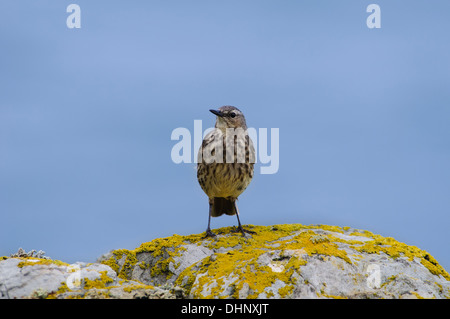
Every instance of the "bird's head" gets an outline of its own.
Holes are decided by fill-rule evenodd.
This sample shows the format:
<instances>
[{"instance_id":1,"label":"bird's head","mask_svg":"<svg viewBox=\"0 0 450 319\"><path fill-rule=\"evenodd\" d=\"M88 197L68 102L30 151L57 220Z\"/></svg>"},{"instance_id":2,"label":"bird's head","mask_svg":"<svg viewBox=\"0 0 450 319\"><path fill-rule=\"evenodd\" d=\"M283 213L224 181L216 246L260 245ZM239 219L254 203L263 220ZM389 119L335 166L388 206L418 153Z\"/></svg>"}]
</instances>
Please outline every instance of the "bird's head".
<instances>
[{"instance_id":1,"label":"bird's head","mask_svg":"<svg viewBox=\"0 0 450 319\"><path fill-rule=\"evenodd\" d=\"M211 109L210 111L217 116L215 127L223 130L227 128L243 128L245 131L247 128L245 118L242 112L237 108L233 106L223 106L216 110Z\"/></svg>"}]
</instances>

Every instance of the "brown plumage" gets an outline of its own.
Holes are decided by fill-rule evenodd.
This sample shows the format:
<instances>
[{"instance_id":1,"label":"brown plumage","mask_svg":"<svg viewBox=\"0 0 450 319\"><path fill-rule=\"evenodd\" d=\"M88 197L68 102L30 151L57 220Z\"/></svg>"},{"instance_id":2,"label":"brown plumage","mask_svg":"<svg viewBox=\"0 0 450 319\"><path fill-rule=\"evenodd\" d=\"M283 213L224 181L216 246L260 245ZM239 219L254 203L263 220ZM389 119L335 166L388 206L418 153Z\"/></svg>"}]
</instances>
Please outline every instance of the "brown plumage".
<instances>
[{"instance_id":1,"label":"brown plumage","mask_svg":"<svg viewBox=\"0 0 450 319\"><path fill-rule=\"evenodd\" d=\"M247 126L243 113L235 107L231 106L224 106L216 110L209 110L218 117L217 118L214 130L205 136L201 147L198 154L197 176L200 186L209 198L209 214L208 227L206 233L207 236L214 236L210 229L210 218L220 216L224 214L231 215L236 215L238 220L238 231L245 235L245 232L253 233L242 228L239 218L239 213L236 202L237 198L247 187L252 179L255 159L255 152L253 144L247 133Z\"/></svg>"}]
</instances>

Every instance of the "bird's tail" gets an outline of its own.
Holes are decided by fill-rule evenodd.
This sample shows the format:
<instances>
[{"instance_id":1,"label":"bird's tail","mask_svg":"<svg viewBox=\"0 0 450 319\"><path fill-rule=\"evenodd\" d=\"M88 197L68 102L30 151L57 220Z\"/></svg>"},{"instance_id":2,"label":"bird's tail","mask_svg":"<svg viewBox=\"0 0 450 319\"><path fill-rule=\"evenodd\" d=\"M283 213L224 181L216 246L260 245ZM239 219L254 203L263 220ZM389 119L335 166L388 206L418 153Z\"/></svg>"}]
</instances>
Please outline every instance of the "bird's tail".
<instances>
[{"instance_id":1,"label":"bird's tail","mask_svg":"<svg viewBox=\"0 0 450 319\"><path fill-rule=\"evenodd\" d=\"M219 197L215 197L213 201L211 216L216 217L220 216L224 214L231 215L236 215L235 199L230 199Z\"/></svg>"}]
</instances>

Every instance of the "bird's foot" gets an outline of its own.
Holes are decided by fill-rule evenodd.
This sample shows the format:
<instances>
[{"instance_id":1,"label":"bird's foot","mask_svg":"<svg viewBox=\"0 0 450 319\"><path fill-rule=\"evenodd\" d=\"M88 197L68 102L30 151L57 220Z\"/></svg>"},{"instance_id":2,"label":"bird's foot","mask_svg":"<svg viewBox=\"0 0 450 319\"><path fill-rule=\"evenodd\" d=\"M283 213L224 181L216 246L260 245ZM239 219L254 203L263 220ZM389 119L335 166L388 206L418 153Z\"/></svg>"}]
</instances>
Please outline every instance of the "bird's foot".
<instances>
[{"instance_id":1,"label":"bird's foot","mask_svg":"<svg viewBox=\"0 0 450 319\"><path fill-rule=\"evenodd\" d=\"M217 235L214 233L208 228L206 231L206 235L202 238L204 239L210 237L214 237Z\"/></svg>"},{"instance_id":2,"label":"bird's foot","mask_svg":"<svg viewBox=\"0 0 450 319\"><path fill-rule=\"evenodd\" d=\"M236 227L230 232L241 232L243 236L244 237L245 237L245 233L252 234L256 234L256 232L244 229L241 225Z\"/></svg>"}]
</instances>

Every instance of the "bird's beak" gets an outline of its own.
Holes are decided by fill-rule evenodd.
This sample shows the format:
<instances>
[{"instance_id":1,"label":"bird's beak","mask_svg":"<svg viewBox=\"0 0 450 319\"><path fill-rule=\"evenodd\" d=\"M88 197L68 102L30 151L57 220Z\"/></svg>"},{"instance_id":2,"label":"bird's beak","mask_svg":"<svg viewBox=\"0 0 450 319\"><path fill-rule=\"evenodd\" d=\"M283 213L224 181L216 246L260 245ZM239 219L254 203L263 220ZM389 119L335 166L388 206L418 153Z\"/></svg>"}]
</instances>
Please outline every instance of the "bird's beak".
<instances>
[{"instance_id":1,"label":"bird's beak","mask_svg":"<svg viewBox=\"0 0 450 319\"><path fill-rule=\"evenodd\" d=\"M224 116L222 112L217 110L210 109L210 112L214 114L219 117L223 117Z\"/></svg>"}]
</instances>

